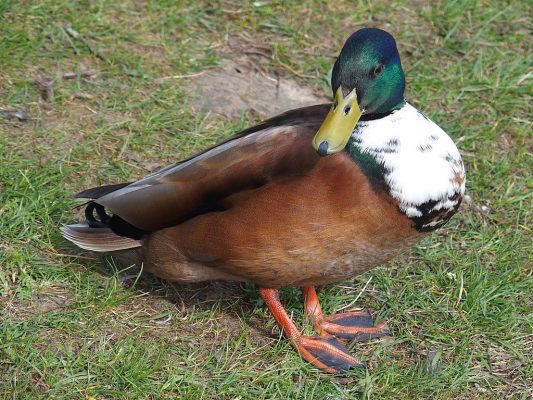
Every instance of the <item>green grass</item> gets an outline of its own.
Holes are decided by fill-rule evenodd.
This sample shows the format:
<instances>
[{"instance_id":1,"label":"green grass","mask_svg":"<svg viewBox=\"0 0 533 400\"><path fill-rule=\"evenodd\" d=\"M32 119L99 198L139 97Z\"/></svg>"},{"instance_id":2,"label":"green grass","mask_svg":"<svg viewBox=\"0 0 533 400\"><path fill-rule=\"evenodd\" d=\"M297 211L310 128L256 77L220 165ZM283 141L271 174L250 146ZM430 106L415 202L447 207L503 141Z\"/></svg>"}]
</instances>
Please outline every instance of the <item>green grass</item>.
<instances>
[{"instance_id":1,"label":"green grass","mask_svg":"<svg viewBox=\"0 0 533 400\"><path fill-rule=\"evenodd\" d=\"M188 1L138 2L12 1L0 1L0 110L25 110L29 119L25 122L0 117L0 398L37 399L93 398L100 399L274 399L381 399L474 399L531 398L533 391L532 267L531 224L532 194L531 114L532 8L526 1L377 2L315 1L220 2ZM357 345L354 349L369 367L342 378L332 377L303 362L283 339L252 286L226 283L178 286L147 277L122 284L115 268L103 268L99 261L80 257L61 238L57 227L81 216L71 195L82 188L143 177L156 162L163 166L198 151L252 122L246 115L239 121L193 114L184 78L155 83L157 77L190 74L215 68L222 59L232 56L228 38L254 37L269 49L265 68L322 92L328 89L324 79L342 43L350 33L361 26L381 26L396 35L408 79L407 98L437 121L458 142L468 169L468 194L472 199L446 227L425 240L407 256L346 283L325 287L320 294L326 313L351 303L361 293L358 303L387 319L394 333L393 339ZM300 324L302 307L297 289L287 289L281 296ZM53 80L53 98L44 102L37 81ZM67 33L69 24L89 42L101 58ZM94 71L90 78L62 79L65 73Z\"/></svg>"}]
</instances>

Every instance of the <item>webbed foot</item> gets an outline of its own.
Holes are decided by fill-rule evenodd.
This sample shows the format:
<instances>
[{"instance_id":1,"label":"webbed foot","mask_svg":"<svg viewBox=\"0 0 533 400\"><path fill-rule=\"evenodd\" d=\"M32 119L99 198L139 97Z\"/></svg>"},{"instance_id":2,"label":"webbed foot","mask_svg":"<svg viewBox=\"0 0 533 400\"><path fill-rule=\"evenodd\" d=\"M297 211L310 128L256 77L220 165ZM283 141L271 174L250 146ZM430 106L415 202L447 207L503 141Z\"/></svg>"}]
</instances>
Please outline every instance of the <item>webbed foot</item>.
<instances>
[{"instance_id":1,"label":"webbed foot","mask_svg":"<svg viewBox=\"0 0 533 400\"><path fill-rule=\"evenodd\" d=\"M306 314L310 317L317 332L323 335L335 335L339 340L346 341L356 341L358 342L370 339L391 335L391 332L387 326L386 321L381 321L375 325L370 314L366 310L353 312L335 314L324 318L322 312L315 289L311 286L302 288L302 292L304 296Z\"/></svg>"},{"instance_id":2,"label":"webbed foot","mask_svg":"<svg viewBox=\"0 0 533 400\"><path fill-rule=\"evenodd\" d=\"M331 335L323 336L302 336L300 332L295 325L285 310L279 299L278 289L260 288L259 292L274 317L286 336L292 343L302 357L303 358L319 368L330 373L343 373L354 367L360 367L365 365L356 358L351 355L346 347L335 337Z\"/></svg>"},{"instance_id":3,"label":"webbed foot","mask_svg":"<svg viewBox=\"0 0 533 400\"><path fill-rule=\"evenodd\" d=\"M292 341L302 357L319 368L331 373L344 373L354 367L364 367L364 363L360 362L359 360L349 353L345 346L340 343L335 337L331 336L302 336Z\"/></svg>"}]
</instances>

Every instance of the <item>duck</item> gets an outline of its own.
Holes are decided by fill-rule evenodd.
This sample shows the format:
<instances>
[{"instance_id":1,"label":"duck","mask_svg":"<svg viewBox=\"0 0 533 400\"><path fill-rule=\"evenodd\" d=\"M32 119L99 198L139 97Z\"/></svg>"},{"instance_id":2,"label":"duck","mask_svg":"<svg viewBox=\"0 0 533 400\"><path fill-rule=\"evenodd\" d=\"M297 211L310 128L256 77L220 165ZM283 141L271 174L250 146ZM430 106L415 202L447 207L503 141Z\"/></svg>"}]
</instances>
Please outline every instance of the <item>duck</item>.
<instances>
[{"instance_id":1,"label":"duck","mask_svg":"<svg viewBox=\"0 0 533 400\"><path fill-rule=\"evenodd\" d=\"M346 343L391 335L386 321L375 322L367 310L324 316L315 287L351 279L391 260L443 225L457 212L465 191L465 168L457 147L445 131L404 99L405 77L396 42L392 35L378 28L363 28L350 35L335 62L331 74L332 102L292 110L259 123L195 155L134 182L107 185L84 190L74 197L85 199L85 221L61 226L63 237L83 249L111 254L130 251L145 269L162 279L183 283L219 280L253 283L276 322L302 358L328 373L341 374L365 364L347 349ZM280 301L279 289L291 285L301 289L305 313L313 325L316 335L303 335Z\"/></svg>"}]
</instances>

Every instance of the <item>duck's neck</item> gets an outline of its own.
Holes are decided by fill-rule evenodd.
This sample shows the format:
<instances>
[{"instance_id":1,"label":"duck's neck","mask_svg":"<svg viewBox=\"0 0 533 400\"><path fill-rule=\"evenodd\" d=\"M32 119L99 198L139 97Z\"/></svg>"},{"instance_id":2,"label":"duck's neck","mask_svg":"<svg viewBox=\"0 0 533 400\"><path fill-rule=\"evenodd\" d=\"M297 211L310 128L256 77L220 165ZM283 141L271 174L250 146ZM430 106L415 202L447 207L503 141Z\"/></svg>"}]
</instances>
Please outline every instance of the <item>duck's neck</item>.
<instances>
[{"instance_id":1,"label":"duck's neck","mask_svg":"<svg viewBox=\"0 0 533 400\"><path fill-rule=\"evenodd\" d=\"M346 150L368 178L373 186L381 188L385 188L385 178L388 172L378 154L383 153L389 153L395 150L399 140L393 140L389 142L382 142L376 141L376 143L370 150L366 144L366 137L363 133L377 124L388 124L393 114L401 110L406 104L404 99L398 106L386 113L378 114L366 114L362 116L347 144Z\"/></svg>"},{"instance_id":2,"label":"duck's neck","mask_svg":"<svg viewBox=\"0 0 533 400\"><path fill-rule=\"evenodd\" d=\"M350 154L351 158L358 164L361 169L369 179L372 184L377 187L384 187L385 183L385 176L387 172L383 164L379 162L375 156L371 152L363 151L364 147L360 146L362 140L358 132L359 129L364 129L370 121L386 121L394 113L400 110L406 105L406 101L403 99L398 104L388 111L384 113L364 114L361 118L346 147L346 151ZM387 151L392 147L387 144L386 143L381 151Z\"/></svg>"},{"instance_id":3,"label":"duck's neck","mask_svg":"<svg viewBox=\"0 0 533 400\"><path fill-rule=\"evenodd\" d=\"M361 116L360 121L370 121L380 119L388 116L394 112L402 108L406 103L405 99L402 98L402 100L385 112L380 113L364 114Z\"/></svg>"},{"instance_id":4,"label":"duck's neck","mask_svg":"<svg viewBox=\"0 0 533 400\"><path fill-rule=\"evenodd\" d=\"M373 186L378 187L384 187L385 177L387 171L382 163L379 163L375 156L367 151L363 151L360 145L360 140L356 135L352 135L347 144L346 150L351 157L358 165L361 170L368 178Z\"/></svg>"}]
</instances>

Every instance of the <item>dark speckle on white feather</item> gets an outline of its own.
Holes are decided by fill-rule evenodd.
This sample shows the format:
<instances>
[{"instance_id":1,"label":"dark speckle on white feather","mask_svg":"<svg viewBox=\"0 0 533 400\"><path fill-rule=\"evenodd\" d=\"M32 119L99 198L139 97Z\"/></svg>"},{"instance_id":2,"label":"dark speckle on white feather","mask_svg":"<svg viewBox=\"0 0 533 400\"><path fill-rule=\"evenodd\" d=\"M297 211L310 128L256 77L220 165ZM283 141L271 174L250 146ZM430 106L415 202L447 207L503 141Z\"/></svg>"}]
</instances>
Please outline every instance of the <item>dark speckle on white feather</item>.
<instances>
[{"instance_id":1,"label":"dark speckle on white feather","mask_svg":"<svg viewBox=\"0 0 533 400\"><path fill-rule=\"evenodd\" d=\"M418 146L418 148L421 152L425 152L430 150L432 149L432 145L428 143L424 144L422 144Z\"/></svg>"}]
</instances>

